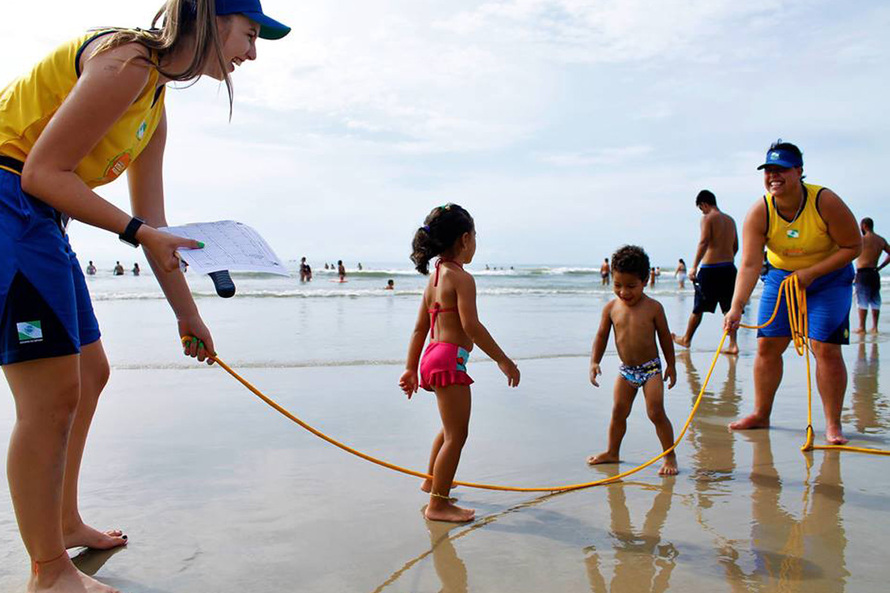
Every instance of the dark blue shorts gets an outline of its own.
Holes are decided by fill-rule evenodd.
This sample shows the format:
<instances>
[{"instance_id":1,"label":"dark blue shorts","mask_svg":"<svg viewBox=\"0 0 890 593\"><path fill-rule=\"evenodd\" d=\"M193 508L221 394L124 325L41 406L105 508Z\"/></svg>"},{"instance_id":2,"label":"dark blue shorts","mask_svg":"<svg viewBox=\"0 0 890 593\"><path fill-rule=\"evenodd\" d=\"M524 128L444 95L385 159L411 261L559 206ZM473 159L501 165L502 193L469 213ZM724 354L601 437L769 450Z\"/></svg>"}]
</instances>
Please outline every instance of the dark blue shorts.
<instances>
[{"instance_id":1,"label":"dark blue shorts","mask_svg":"<svg viewBox=\"0 0 890 593\"><path fill-rule=\"evenodd\" d=\"M697 314L708 313L714 313L718 304L724 314L730 310L732 303L737 270L733 262L725 262L721 263L701 265L697 273L694 285L695 292L693 308L693 313Z\"/></svg>"},{"instance_id":2,"label":"dark blue shorts","mask_svg":"<svg viewBox=\"0 0 890 593\"><path fill-rule=\"evenodd\" d=\"M881 309L881 296L880 294L881 282L880 274L875 266L870 268L861 268L857 269L855 279L855 289L857 300L858 308L865 310L869 308L876 310Z\"/></svg>"},{"instance_id":3,"label":"dark blue shorts","mask_svg":"<svg viewBox=\"0 0 890 593\"><path fill-rule=\"evenodd\" d=\"M852 286L854 275L853 265L848 265L815 280L806 290L809 337L817 341L834 344L849 344L849 316L852 303ZM758 313L758 326L768 321L773 312L781 283L791 272L771 267L764 278L764 286ZM788 318L787 305L783 296L776 318L772 324L758 331L757 337L790 337L791 333Z\"/></svg>"},{"instance_id":4,"label":"dark blue shorts","mask_svg":"<svg viewBox=\"0 0 890 593\"><path fill-rule=\"evenodd\" d=\"M100 339L100 332L80 265L57 221L57 211L21 190L20 176L0 168L0 283L0 365L79 353L81 348Z\"/></svg>"}]
</instances>

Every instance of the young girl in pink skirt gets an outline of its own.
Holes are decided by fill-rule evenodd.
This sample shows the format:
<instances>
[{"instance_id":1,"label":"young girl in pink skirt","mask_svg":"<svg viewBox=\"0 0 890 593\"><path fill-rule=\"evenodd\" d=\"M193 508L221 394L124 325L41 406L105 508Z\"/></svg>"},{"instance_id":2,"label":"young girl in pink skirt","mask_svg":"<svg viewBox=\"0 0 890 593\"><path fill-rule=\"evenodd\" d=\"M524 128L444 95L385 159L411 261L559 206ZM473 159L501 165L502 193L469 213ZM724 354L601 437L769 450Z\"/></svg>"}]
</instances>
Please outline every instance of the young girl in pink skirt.
<instances>
[{"instance_id":1,"label":"young girl in pink skirt","mask_svg":"<svg viewBox=\"0 0 890 593\"><path fill-rule=\"evenodd\" d=\"M475 344L496 362L512 387L518 386L520 379L519 368L503 351L478 319L476 305L476 288L474 278L462 266L471 262L476 250L476 234L473 219L465 209L455 204L449 204L433 209L415 235L411 258L420 274L429 275L429 262L436 257L434 272L424 293L416 324L410 341L405 371L400 378L399 385L409 398L420 388L435 392L443 427L433 441L428 472L434 478L425 480L420 488L431 495L424 514L428 520L463 522L474 520L475 511L456 506L449 496L463 446L467 437L471 406L471 379L467 372L469 354ZM428 332L431 339L421 359L421 353Z\"/></svg>"}]
</instances>

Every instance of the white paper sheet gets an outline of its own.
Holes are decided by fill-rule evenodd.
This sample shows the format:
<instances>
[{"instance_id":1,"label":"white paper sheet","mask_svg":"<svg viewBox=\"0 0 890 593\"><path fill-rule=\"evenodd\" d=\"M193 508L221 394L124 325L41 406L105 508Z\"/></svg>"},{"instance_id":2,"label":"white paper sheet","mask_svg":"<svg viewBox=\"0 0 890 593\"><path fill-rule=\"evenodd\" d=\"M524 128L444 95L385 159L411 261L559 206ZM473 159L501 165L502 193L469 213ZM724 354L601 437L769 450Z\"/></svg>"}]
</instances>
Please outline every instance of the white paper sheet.
<instances>
[{"instance_id":1,"label":"white paper sheet","mask_svg":"<svg viewBox=\"0 0 890 593\"><path fill-rule=\"evenodd\" d=\"M172 234L201 241L205 246L201 249L182 249L176 251L193 273L204 274L221 270L262 272L287 276L289 274L285 266L264 239L251 227L235 221L224 221L197 223L158 229Z\"/></svg>"}]
</instances>

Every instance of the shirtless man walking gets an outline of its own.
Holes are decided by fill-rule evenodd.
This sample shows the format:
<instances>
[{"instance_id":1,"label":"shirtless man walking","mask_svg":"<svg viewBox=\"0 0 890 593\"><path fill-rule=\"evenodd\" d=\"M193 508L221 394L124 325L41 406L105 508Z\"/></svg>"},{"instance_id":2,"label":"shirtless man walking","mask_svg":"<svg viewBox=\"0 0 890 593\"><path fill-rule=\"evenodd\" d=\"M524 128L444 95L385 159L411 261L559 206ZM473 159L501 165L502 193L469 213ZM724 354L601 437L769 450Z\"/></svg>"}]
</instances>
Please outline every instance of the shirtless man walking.
<instances>
[{"instance_id":1,"label":"shirtless man walking","mask_svg":"<svg viewBox=\"0 0 890 593\"><path fill-rule=\"evenodd\" d=\"M703 214L700 239L692 267L688 275L695 288L695 297L693 311L689 319L686 332L683 336L672 335L674 342L679 345L688 348L705 312L714 313L718 304L725 315L731 307L737 270L734 263L734 257L738 250L738 239L735 221L717 207L716 198L710 190L701 190L695 199L696 206ZM732 331L729 336L730 342L728 347L722 351L727 354L738 354L737 331Z\"/></svg>"},{"instance_id":2,"label":"shirtless man walking","mask_svg":"<svg viewBox=\"0 0 890 593\"><path fill-rule=\"evenodd\" d=\"M610 280L611 272L610 264L608 258L605 258L604 262L601 267L600 271L601 275L601 283L603 286L607 286L611 284Z\"/></svg>"},{"instance_id":3,"label":"shirtless man walking","mask_svg":"<svg viewBox=\"0 0 890 593\"><path fill-rule=\"evenodd\" d=\"M890 263L890 244L881 236L874 232L874 224L871 218L866 217L861 220L860 227L863 236L862 249L861 253L855 262L856 270L855 285L859 317L859 326L855 333L865 334L866 320L868 309L872 309L872 333L878 333L878 322L881 304L880 287L880 270ZM878 261L882 252L888 253L882 264L878 267Z\"/></svg>"}]
</instances>

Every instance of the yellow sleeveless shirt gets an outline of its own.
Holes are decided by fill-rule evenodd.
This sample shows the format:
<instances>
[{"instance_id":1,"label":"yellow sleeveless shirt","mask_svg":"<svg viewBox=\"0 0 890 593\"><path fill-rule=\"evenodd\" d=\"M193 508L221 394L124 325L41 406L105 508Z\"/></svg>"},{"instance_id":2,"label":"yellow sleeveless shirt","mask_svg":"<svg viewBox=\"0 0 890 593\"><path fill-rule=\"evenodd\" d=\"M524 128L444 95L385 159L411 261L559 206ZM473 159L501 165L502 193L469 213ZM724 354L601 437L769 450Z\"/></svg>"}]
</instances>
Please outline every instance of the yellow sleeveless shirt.
<instances>
[{"instance_id":1,"label":"yellow sleeveless shirt","mask_svg":"<svg viewBox=\"0 0 890 593\"><path fill-rule=\"evenodd\" d=\"M773 196L769 194L763 197L767 208L767 255L769 263L776 268L789 271L796 271L818 263L839 249L838 244L828 235L827 226L818 211L817 204L819 194L824 187L802 183L805 193L803 205L794 220L789 221L780 216L776 208Z\"/></svg>"},{"instance_id":2,"label":"yellow sleeveless shirt","mask_svg":"<svg viewBox=\"0 0 890 593\"><path fill-rule=\"evenodd\" d=\"M61 46L36 65L29 73L13 81L0 92L0 154L24 162L43 130L73 88L80 74L78 62L84 47L94 39L112 31L102 31L86 34ZM91 189L109 183L124 172L129 164L135 160L150 140L163 114L165 86L157 87L159 73L153 68L145 88L138 98L115 123L83 159L74 171Z\"/></svg>"}]
</instances>

